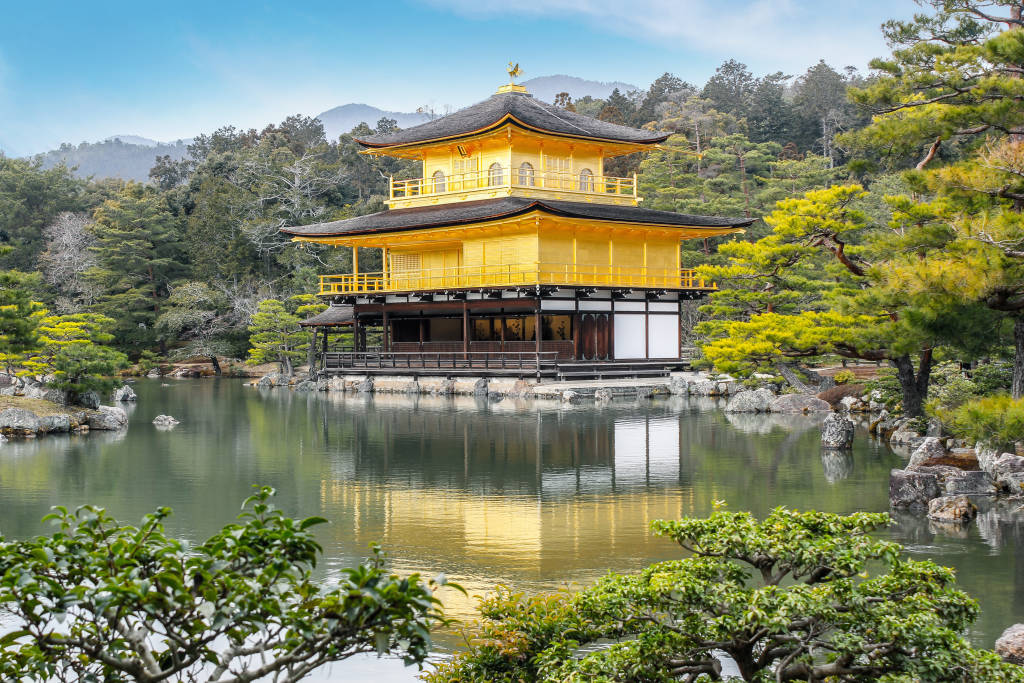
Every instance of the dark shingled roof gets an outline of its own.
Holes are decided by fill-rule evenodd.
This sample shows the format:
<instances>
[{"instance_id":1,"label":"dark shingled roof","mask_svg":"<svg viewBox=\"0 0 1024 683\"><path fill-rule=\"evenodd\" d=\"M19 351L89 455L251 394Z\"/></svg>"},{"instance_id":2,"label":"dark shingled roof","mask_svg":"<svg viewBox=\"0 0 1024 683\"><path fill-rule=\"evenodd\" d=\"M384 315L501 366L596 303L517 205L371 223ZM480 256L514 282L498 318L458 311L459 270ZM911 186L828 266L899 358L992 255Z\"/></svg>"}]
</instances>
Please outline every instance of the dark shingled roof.
<instances>
[{"instance_id":1,"label":"dark shingled roof","mask_svg":"<svg viewBox=\"0 0 1024 683\"><path fill-rule=\"evenodd\" d=\"M755 219L700 216L628 206L578 202L554 201L517 197L459 202L438 205L390 210L338 221L283 228L282 233L306 237L368 234L460 225L513 217L535 211L563 217L669 226L707 228L741 228L751 225Z\"/></svg>"},{"instance_id":2,"label":"dark shingled roof","mask_svg":"<svg viewBox=\"0 0 1024 683\"><path fill-rule=\"evenodd\" d=\"M508 92L496 94L485 100L443 117L390 134L369 136L356 141L367 147L378 148L460 137L486 131L503 125L510 116L527 128L585 139L633 143L652 144L664 141L671 134L622 126L581 115L535 99L527 93Z\"/></svg>"},{"instance_id":3,"label":"dark shingled roof","mask_svg":"<svg viewBox=\"0 0 1024 683\"><path fill-rule=\"evenodd\" d=\"M332 305L323 311L299 323L299 325L309 327L332 326L352 324L354 319L353 306L349 305Z\"/></svg>"}]
</instances>

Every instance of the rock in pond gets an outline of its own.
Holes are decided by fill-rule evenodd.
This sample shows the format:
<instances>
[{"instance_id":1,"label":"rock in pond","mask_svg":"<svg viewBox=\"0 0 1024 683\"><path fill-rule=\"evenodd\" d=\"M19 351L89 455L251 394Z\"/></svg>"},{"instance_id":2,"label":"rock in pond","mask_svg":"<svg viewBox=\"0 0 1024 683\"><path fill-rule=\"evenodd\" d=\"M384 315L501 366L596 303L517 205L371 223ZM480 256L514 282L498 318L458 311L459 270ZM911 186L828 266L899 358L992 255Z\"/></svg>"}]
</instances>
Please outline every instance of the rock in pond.
<instances>
[{"instance_id":1,"label":"rock in pond","mask_svg":"<svg viewBox=\"0 0 1024 683\"><path fill-rule=\"evenodd\" d=\"M973 471L962 471L960 474L948 477L944 482L945 492L950 495L965 494L977 494L992 495L997 491L994 483L988 473L978 470Z\"/></svg>"},{"instance_id":2,"label":"rock in pond","mask_svg":"<svg viewBox=\"0 0 1024 683\"><path fill-rule=\"evenodd\" d=\"M611 401L613 397L612 393L609 389L605 388L600 388L595 391L594 397L596 401L601 402L607 402Z\"/></svg>"},{"instance_id":3,"label":"rock in pond","mask_svg":"<svg viewBox=\"0 0 1024 683\"><path fill-rule=\"evenodd\" d=\"M1024 624L1017 623L1007 628L995 642L995 652L1007 662L1019 665L1024 665Z\"/></svg>"},{"instance_id":4,"label":"rock in pond","mask_svg":"<svg viewBox=\"0 0 1024 683\"><path fill-rule=\"evenodd\" d=\"M725 408L725 412L734 413L749 413L768 412L769 405L776 398L773 392L766 388L760 388L755 390L745 390L735 394L729 401Z\"/></svg>"},{"instance_id":5,"label":"rock in pond","mask_svg":"<svg viewBox=\"0 0 1024 683\"><path fill-rule=\"evenodd\" d=\"M112 406L100 406L98 410L88 414L87 421L88 427L92 430L119 430L127 427L127 414L123 408Z\"/></svg>"},{"instance_id":6,"label":"rock in pond","mask_svg":"<svg viewBox=\"0 0 1024 683\"><path fill-rule=\"evenodd\" d=\"M94 391L90 391L79 395L77 401L78 404L86 408L93 410L100 410L100 396Z\"/></svg>"},{"instance_id":7,"label":"rock in pond","mask_svg":"<svg viewBox=\"0 0 1024 683\"><path fill-rule=\"evenodd\" d=\"M28 410L19 408L8 408L0 411L0 430L6 433L26 434L30 433L34 434L40 430L39 417L34 413Z\"/></svg>"},{"instance_id":8,"label":"rock in pond","mask_svg":"<svg viewBox=\"0 0 1024 683\"><path fill-rule=\"evenodd\" d=\"M890 471L889 491L890 505L895 508L928 508L929 501L940 496L938 477L934 474L896 469Z\"/></svg>"},{"instance_id":9,"label":"rock in pond","mask_svg":"<svg viewBox=\"0 0 1024 683\"><path fill-rule=\"evenodd\" d=\"M855 427L853 420L845 415L837 413L831 413L826 418L822 426L821 437L822 447L828 449L850 449L853 443Z\"/></svg>"},{"instance_id":10,"label":"rock in pond","mask_svg":"<svg viewBox=\"0 0 1024 683\"><path fill-rule=\"evenodd\" d=\"M127 385L123 385L122 387L114 390L112 397L113 402L130 402L137 401L137 396L131 386Z\"/></svg>"},{"instance_id":11,"label":"rock in pond","mask_svg":"<svg viewBox=\"0 0 1024 683\"><path fill-rule=\"evenodd\" d=\"M909 464L912 467L917 465L930 466L945 464L943 461L947 453L945 446L939 438L933 437L926 437L922 443L912 452Z\"/></svg>"},{"instance_id":12,"label":"rock in pond","mask_svg":"<svg viewBox=\"0 0 1024 683\"><path fill-rule=\"evenodd\" d=\"M298 392L312 392L317 390L317 386L316 382L308 380L303 380L295 385L293 388L293 391Z\"/></svg>"},{"instance_id":13,"label":"rock in pond","mask_svg":"<svg viewBox=\"0 0 1024 683\"><path fill-rule=\"evenodd\" d=\"M942 522L957 522L964 523L973 519L977 514L978 510L976 505L965 495L955 495L935 498L929 501L927 515L929 519Z\"/></svg>"},{"instance_id":14,"label":"rock in pond","mask_svg":"<svg viewBox=\"0 0 1024 683\"><path fill-rule=\"evenodd\" d=\"M787 394L774 398L768 406L768 411L774 413L802 413L831 412L832 409L829 403L812 395L804 394Z\"/></svg>"},{"instance_id":15,"label":"rock in pond","mask_svg":"<svg viewBox=\"0 0 1024 683\"><path fill-rule=\"evenodd\" d=\"M167 429L173 427L178 424L180 424L180 422L170 415L161 414L155 417L152 423L159 428Z\"/></svg>"}]
</instances>

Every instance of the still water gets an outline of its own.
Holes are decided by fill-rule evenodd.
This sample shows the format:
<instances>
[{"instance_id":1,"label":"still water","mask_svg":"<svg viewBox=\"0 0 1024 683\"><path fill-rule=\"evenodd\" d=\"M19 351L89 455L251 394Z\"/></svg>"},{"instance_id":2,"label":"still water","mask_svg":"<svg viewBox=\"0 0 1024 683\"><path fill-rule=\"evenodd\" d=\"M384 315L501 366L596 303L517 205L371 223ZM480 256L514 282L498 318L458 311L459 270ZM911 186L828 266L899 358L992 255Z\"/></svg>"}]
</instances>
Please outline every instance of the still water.
<instances>
[{"instance_id":1,"label":"still water","mask_svg":"<svg viewBox=\"0 0 1024 683\"><path fill-rule=\"evenodd\" d=\"M709 513L715 499L762 516L776 505L839 512L887 510L888 471L906 461L859 429L852 454L823 455L819 445L819 418L800 416L726 415L709 398L614 402L607 406L429 396L295 394L285 389L259 390L226 380L139 381L128 432L43 438L0 445L0 532L11 538L46 532L39 520L52 505L101 504L121 520L134 522L160 505L174 508L167 526L172 533L199 541L233 518L254 483L277 488L277 505L294 516L322 515L332 523L318 528L328 570L360 561L371 542L381 542L398 572L444 573L476 596L501 583L531 592L590 582L610 570L629 571L678 555L674 545L647 533L650 520ZM1024 618L1024 535L1012 512L1003 508L986 512L965 531L938 528L921 519L905 515L888 535L907 545L909 553L957 568L960 584L981 602L983 613L970 637L988 648L1005 627ZM332 675L340 679L412 680L414 674L393 663L369 658L334 668ZM450 616L471 618L475 601L450 591L443 597ZM171 431L158 431L150 421L163 412L182 421ZM454 638L440 637L441 649L456 644Z\"/></svg>"}]
</instances>

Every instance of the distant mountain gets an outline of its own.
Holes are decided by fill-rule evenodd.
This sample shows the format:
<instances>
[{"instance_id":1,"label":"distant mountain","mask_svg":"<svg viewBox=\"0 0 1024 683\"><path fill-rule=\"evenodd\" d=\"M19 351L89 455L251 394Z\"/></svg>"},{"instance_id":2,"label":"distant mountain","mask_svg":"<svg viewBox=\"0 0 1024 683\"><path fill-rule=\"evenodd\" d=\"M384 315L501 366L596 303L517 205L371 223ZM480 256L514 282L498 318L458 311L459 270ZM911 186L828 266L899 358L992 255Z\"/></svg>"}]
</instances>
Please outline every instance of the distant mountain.
<instances>
[{"instance_id":1,"label":"distant mountain","mask_svg":"<svg viewBox=\"0 0 1024 683\"><path fill-rule=\"evenodd\" d=\"M73 174L78 177L115 178L145 182L149 180L148 174L155 162L157 156L169 155L176 160L184 158L187 154L187 141L178 141L174 143L161 143L136 136L117 136L101 142L93 143L82 143L77 146L65 144L58 149L42 154L44 168L51 168L62 162L69 167L77 167ZM144 141L152 144L126 143L125 138L135 140Z\"/></svg>"},{"instance_id":2,"label":"distant mountain","mask_svg":"<svg viewBox=\"0 0 1024 683\"><path fill-rule=\"evenodd\" d=\"M641 90L637 86L622 82L599 82L566 75L555 75L534 78L521 82L535 98L547 102L552 102L558 93L567 92L574 100L588 96L598 99L607 98L617 87L623 94L635 90Z\"/></svg>"},{"instance_id":3,"label":"distant mountain","mask_svg":"<svg viewBox=\"0 0 1024 683\"><path fill-rule=\"evenodd\" d=\"M92 176L99 179L111 177L145 182L157 156L169 155L177 161L187 155L187 146L192 140L180 140L173 143L164 143L137 135L115 135L96 143L82 143L77 146L67 144L41 155L44 167L49 168L62 162L77 169L74 174L80 177ZM381 118L395 119L400 128L407 128L430 120L427 114L387 111L366 104L348 103L323 112L316 116L323 124L327 139L334 140L364 121L373 128ZM622 82L599 82L566 75L555 75L532 78L523 82L530 93L541 101L551 102L559 92L568 92L574 100L588 96L599 99L607 98L616 87L623 93L639 89L634 85ZM0 141L0 150L5 148Z\"/></svg>"},{"instance_id":4,"label":"distant mountain","mask_svg":"<svg viewBox=\"0 0 1024 683\"><path fill-rule=\"evenodd\" d=\"M120 140L122 143L150 147L154 147L160 144L158 141L140 136L132 135L116 135L105 138L104 142L108 142L116 140Z\"/></svg>"},{"instance_id":5,"label":"distant mountain","mask_svg":"<svg viewBox=\"0 0 1024 683\"><path fill-rule=\"evenodd\" d=\"M425 122L430 118L425 114L386 111L369 105L363 104L350 103L333 108L316 116L323 124L326 136L330 140L335 140L341 135L349 132L363 121L373 128L381 118L388 118L396 120L399 127L406 128Z\"/></svg>"}]
</instances>

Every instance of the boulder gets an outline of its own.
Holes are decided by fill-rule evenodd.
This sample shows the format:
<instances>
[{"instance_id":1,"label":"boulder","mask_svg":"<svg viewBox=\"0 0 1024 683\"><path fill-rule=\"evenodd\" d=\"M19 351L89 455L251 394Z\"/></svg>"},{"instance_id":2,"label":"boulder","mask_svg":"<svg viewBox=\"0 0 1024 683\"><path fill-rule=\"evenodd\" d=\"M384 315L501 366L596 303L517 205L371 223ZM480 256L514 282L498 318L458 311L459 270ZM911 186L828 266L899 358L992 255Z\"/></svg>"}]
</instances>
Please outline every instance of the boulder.
<instances>
[{"instance_id":1,"label":"boulder","mask_svg":"<svg viewBox=\"0 0 1024 683\"><path fill-rule=\"evenodd\" d=\"M167 429L171 428L180 423L180 422L170 415L161 414L155 417L152 423L159 428Z\"/></svg>"},{"instance_id":2,"label":"boulder","mask_svg":"<svg viewBox=\"0 0 1024 683\"><path fill-rule=\"evenodd\" d=\"M890 505L895 508L927 508L929 501L940 496L938 477L933 474L907 470L893 469L890 473L889 491Z\"/></svg>"},{"instance_id":3,"label":"boulder","mask_svg":"<svg viewBox=\"0 0 1024 683\"><path fill-rule=\"evenodd\" d=\"M600 388L595 391L594 397L596 401L601 402L607 402L611 401L613 397L612 393L609 389L605 388Z\"/></svg>"},{"instance_id":4,"label":"boulder","mask_svg":"<svg viewBox=\"0 0 1024 683\"><path fill-rule=\"evenodd\" d=\"M317 387L316 383L312 381L308 380L303 380L295 385L293 388L293 391L298 392L311 392L316 391Z\"/></svg>"},{"instance_id":5,"label":"boulder","mask_svg":"<svg viewBox=\"0 0 1024 683\"><path fill-rule=\"evenodd\" d=\"M914 445L918 439L922 439L924 435L919 432L914 428L911 420L905 418L897 421L896 427L888 439L891 445Z\"/></svg>"},{"instance_id":6,"label":"boulder","mask_svg":"<svg viewBox=\"0 0 1024 683\"><path fill-rule=\"evenodd\" d=\"M855 428L854 422L847 416L837 413L831 413L826 418L822 426L821 435L822 447L828 449L850 449L853 443Z\"/></svg>"},{"instance_id":7,"label":"boulder","mask_svg":"<svg viewBox=\"0 0 1024 683\"><path fill-rule=\"evenodd\" d=\"M1004 453L997 455L992 450L979 447L978 454L978 460L980 468L988 473L994 481L997 487L1013 494L1021 493L1021 484L1024 480L1024 457L1008 453Z\"/></svg>"},{"instance_id":8,"label":"boulder","mask_svg":"<svg viewBox=\"0 0 1024 683\"><path fill-rule=\"evenodd\" d=\"M127 427L128 420L126 411L122 408L113 406L100 406L99 409L88 414L87 423L90 430L109 430L113 431L123 429Z\"/></svg>"},{"instance_id":9,"label":"boulder","mask_svg":"<svg viewBox=\"0 0 1024 683\"><path fill-rule=\"evenodd\" d=\"M984 471L978 470L974 471L961 471L957 475L948 477L944 482L945 493L950 495L965 494L981 494L990 495L996 492L994 483L990 476Z\"/></svg>"},{"instance_id":10,"label":"boulder","mask_svg":"<svg viewBox=\"0 0 1024 683\"><path fill-rule=\"evenodd\" d=\"M1024 665L1024 624L1014 624L1006 629L995 642L995 652L1006 661L1013 664Z\"/></svg>"},{"instance_id":11,"label":"boulder","mask_svg":"<svg viewBox=\"0 0 1024 683\"><path fill-rule=\"evenodd\" d=\"M748 413L767 412L770 404L777 397L768 389L764 388L760 388L755 390L744 390L732 396L725 408L725 412L736 413Z\"/></svg>"},{"instance_id":12,"label":"boulder","mask_svg":"<svg viewBox=\"0 0 1024 683\"><path fill-rule=\"evenodd\" d=\"M19 408L8 408L0 411L0 430L7 432L30 433L35 433L39 431L40 427L39 417L33 412Z\"/></svg>"},{"instance_id":13,"label":"boulder","mask_svg":"<svg viewBox=\"0 0 1024 683\"><path fill-rule=\"evenodd\" d=\"M651 399L654 395L654 391L649 387L641 387L636 389L636 399Z\"/></svg>"},{"instance_id":14,"label":"boulder","mask_svg":"<svg viewBox=\"0 0 1024 683\"><path fill-rule=\"evenodd\" d=\"M480 378L475 381L473 388L473 396L486 396L488 393L488 380L485 378Z\"/></svg>"},{"instance_id":15,"label":"boulder","mask_svg":"<svg viewBox=\"0 0 1024 683\"><path fill-rule=\"evenodd\" d=\"M323 378L315 381L315 391L320 392L324 392L328 391L328 380Z\"/></svg>"},{"instance_id":16,"label":"boulder","mask_svg":"<svg viewBox=\"0 0 1024 683\"><path fill-rule=\"evenodd\" d=\"M98 410L100 407L100 398L98 394L92 391L82 393L78 396L77 401L78 404L86 408L93 410Z\"/></svg>"},{"instance_id":17,"label":"boulder","mask_svg":"<svg viewBox=\"0 0 1024 683\"><path fill-rule=\"evenodd\" d=\"M699 396L719 396L719 387L718 383L709 380L694 382L690 389L690 393Z\"/></svg>"},{"instance_id":18,"label":"boulder","mask_svg":"<svg viewBox=\"0 0 1024 683\"><path fill-rule=\"evenodd\" d=\"M1002 491L1012 496L1019 496L1024 495L1024 473L1012 473L1000 477L996 482L997 487Z\"/></svg>"},{"instance_id":19,"label":"boulder","mask_svg":"<svg viewBox=\"0 0 1024 683\"><path fill-rule=\"evenodd\" d=\"M131 386L125 385L114 390L112 398L113 402L128 402L137 401L137 396Z\"/></svg>"},{"instance_id":20,"label":"boulder","mask_svg":"<svg viewBox=\"0 0 1024 683\"><path fill-rule=\"evenodd\" d=\"M827 402L812 395L802 394L786 394L772 399L768 407L768 411L774 413L804 413L827 412L832 411L831 406Z\"/></svg>"},{"instance_id":21,"label":"boulder","mask_svg":"<svg viewBox=\"0 0 1024 683\"><path fill-rule=\"evenodd\" d=\"M674 375L670 377L668 388L672 395L678 395L687 396L689 393L689 388L687 380L683 376Z\"/></svg>"},{"instance_id":22,"label":"boulder","mask_svg":"<svg viewBox=\"0 0 1024 683\"><path fill-rule=\"evenodd\" d=\"M941 437L943 434L943 426L940 420L933 417L928 420L926 430L925 436L930 437Z\"/></svg>"},{"instance_id":23,"label":"boulder","mask_svg":"<svg viewBox=\"0 0 1024 683\"><path fill-rule=\"evenodd\" d=\"M58 433L69 432L72 427L70 415L65 414L55 414L57 415L39 416L39 431L47 433Z\"/></svg>"},{"instance_id":24,"label":"boulder","mask_svg":"<svg viewBox=\"0 0 1024 683\"><path fill-rule=\"evenodd\" d=\"M344 378L337 376L331 376L326 382L326 390L329 392L343 392L346 390Z\"/></svg>"},{"instance_id":25,"label":"boulder","mask_svg":"<svg viewBox=\"0 0 1024 683\"><path fill-rule=\"evenodd\" d=\"M851 396L847 396L840 399L837 409L847 412L856 412L860 406L860 401L857 397Z\"/></svg>"},{"instance_id":26,"label":"boulder","mask_svg":"<svg viewBox=\"0 0 1024 683\"><path fill-rule=\"evenodd\" d=\"M436 395L451 396L455 391L455 380L451 378L446 378L439 386L431 392Z\"/></svg>"},{"instance_id":27,"label":"boulder","mask_svg":"<svg viewBox=\"0 0 1024 683\"><path fill-rule=\"evenodd\" d=\"M940 439L935 437L926 437L920 446L912 452L909 464L910 466L944 464L939 461L945 458L947 452L944 445Z\"/></svg>"},{"instance_id":28,"label":"boulder","mask_svg":"<svg viewBox=\"0 0 1024 683\"><path fill-rule=\"evenodd\" d=\"M881 391L876 389L871 392L867 397L868 409L872 412L881 411L885 410L885 406L882 402L882 395Z\"/></svg>"},{"instance_id":29,"label":"boulder","mask_svg":"<svg viewBox=\"0 0 1024 683\"><path fill-rule=\"evenodd\" d=\"M941 522L967 522L973 519L977 514L977 507L966 495L954 495L935 498L929 501L927 515L929 519Z\"/></svg>"},{"instance_id":30,"label":"boulder","mask_svg":"<svg viewBox=\"0 0 1024 683\"><path fill-rule=\"evenodd\" d=\"M374 381L372 377L367 377L355 384L355 391L359 393L372 393L374 390Z\"/></svg>"},{"instance_id":31,"label":"boulder","mask_svg":"<svg viewBox=\"0 0 1024 683\"><path fill-rule=\"evenodd\" d=\"M565 391L561 392L560 398L563 403L578 403L581 399L580 393L570 390Z\"/></svg>"}]
</instances>

